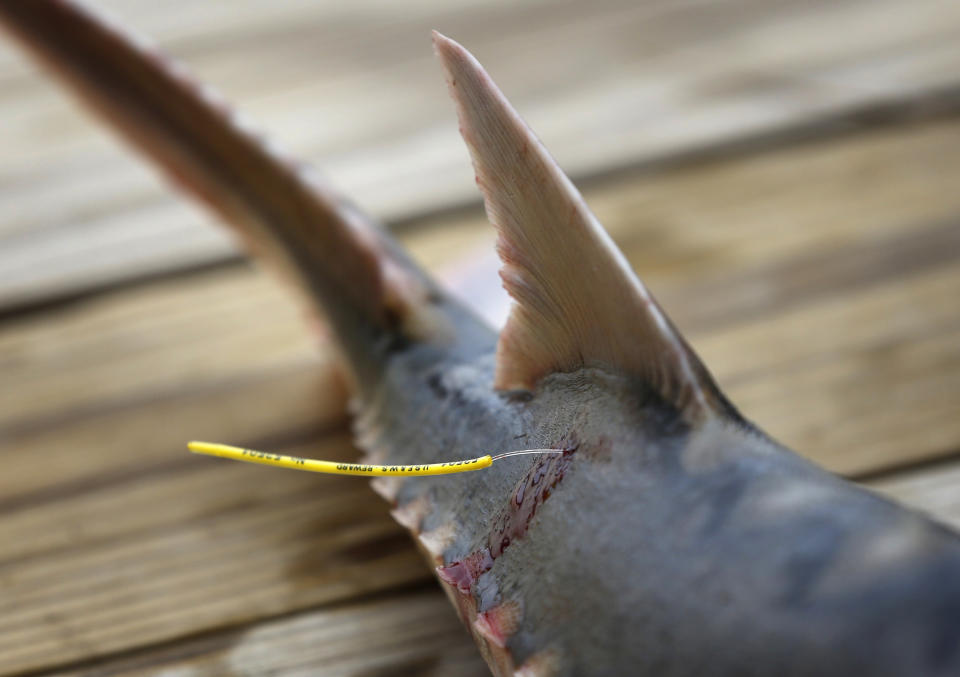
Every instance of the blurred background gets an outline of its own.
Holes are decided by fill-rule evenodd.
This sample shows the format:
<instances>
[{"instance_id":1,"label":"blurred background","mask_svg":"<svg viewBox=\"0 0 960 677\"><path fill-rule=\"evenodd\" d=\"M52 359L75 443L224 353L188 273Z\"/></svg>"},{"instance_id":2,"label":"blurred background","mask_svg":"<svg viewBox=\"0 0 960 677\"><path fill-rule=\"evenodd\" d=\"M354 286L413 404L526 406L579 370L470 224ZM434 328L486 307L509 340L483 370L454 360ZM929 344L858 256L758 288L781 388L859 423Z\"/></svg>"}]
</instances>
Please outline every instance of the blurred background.
<instances>
[{"instance_id":1,"label":"blurred background","mask_svg":"<svg viewBox=\"0 0 960 677\"><path fill-rule=\"evenodd\" d=\"M332 183L381 220L431 269L474 267L480 286L497 288L492 242L428 32L435 27L472 50L585 194L597 215L742 411L781 441L828 467L960 524L960 114L960 3L881 0L804 2L393 2L99 0L115 20L151 40L216 89L288 154L311 161ZM329 347L308 330L289 290L249 264L208 214L186 202L43 75L9 40L0 41L0 598L0 674L241 674L418 675L485 674L485 668L407 535L367 484L188 457L184 442L197 437L324 458L353 458L345 407L347 395Z\"/></svg>"}]
</instances>

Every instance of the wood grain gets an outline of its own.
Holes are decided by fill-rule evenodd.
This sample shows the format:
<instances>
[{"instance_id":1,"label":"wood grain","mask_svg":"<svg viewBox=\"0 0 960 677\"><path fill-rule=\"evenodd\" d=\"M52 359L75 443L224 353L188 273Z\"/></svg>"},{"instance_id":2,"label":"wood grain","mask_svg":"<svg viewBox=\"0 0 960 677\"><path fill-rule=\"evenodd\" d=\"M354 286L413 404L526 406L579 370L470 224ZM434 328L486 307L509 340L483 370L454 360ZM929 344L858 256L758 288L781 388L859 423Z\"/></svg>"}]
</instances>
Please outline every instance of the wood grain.
<instances>
[{"instance_id":1,"label":"wood grain","mask_svg":"<svg viewBox=\"0 0 960 677\"><path fill-rule=\"evenodd\" d=\"M277 143L314 162L341 188L380 218L401 220L477 199L470 170L426 36L437 27L474 50L566 169L577 177L746 140L819 133L871 121L893 108L909 115L940 106L956 109L960 52L960 10L955 3L852 0L780 3L740 0L721 3L685 2L419 3L399 9L380 2L304 2L180 3L160 9L145 0L101 0L119 21L151 37L267 128ZM158 272L190 268L236 255L231 243L204 215L184 205L100 129L85 119L7 43L0 46L0 146L5 150L0 159L0 308L20 307Z\"/></svg>"},{"instance_id":2,"label":"wood grain","mask_svg":"<svg viewBox=\"0 0 960 677\"><path fill-rule=\"evenodd\" d=\"M960 462L949 460L895 473L869 481L867 485L884 494L922 511L955 529L960 529Z\"/></svg>"},{"instance_id":3,"label":"wood grain","mask_svg":"<svg viewBox=\"0 0 960 677\"><path fill-rule=\"evenodd\" d=\"M293 473L265 477L249 468L183 458L181 467L153 473L147 468L122 482L48 498L43 505L8 511L2 527L3 542L17 544L0 562L5 612L0 619L0 671L4 674L108 654L200 632L211 627L239 624L425 580L430 574L403 531L387 514L387 507L361 482L339 483ZM336 458L347 458L351 448L342 434L296 451Z\"/></svg>"},{"instance_id":4,"label":"wood grain","mask_svg":"<svg viewBox=\"0 0 960 677\"><path fill-rule=\"evenodd\" d=\"M405 674L423 677L486 677L489 671L443 593L431 587L423 590L350 605L301 613L262 623L255 627L224 631L97 665L93 673L99 677L167 674L232 675L255 675L278 674L290 676L322 675L326 677L398 677ZM52 673L58 675L91 675L85 669Z\"/></svg>"}]
</instances>

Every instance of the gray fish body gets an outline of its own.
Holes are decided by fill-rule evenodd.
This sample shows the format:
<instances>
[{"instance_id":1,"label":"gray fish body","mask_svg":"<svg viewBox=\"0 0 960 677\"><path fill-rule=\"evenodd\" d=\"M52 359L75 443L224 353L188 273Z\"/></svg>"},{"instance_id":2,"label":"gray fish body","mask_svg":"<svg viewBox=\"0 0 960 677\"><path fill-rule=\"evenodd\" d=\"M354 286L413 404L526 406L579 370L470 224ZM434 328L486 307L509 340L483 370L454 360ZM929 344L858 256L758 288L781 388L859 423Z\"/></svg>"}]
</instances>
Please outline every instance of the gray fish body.
<instances>
[{"instance_id":1,"label":"gray fish body","mask_svg":"<svg viewBox=\"0 0 960 677\"><path fill-rule=\"evenodd\" d=\"M507 458L482 471L436 478L390 478L373 484L392 504L394 517L412 530L495 674L528 677L579 675L960 675L960 539L943 526L830 475L768 439L736 413L549 156L472 56L447 38L435 36L490 218L499 231L504 284L518 302L499 336L442 293L376 226L323 185L231 123L228 111L164 58L69 0L6 0L0 3L0 20L47 66L135 145L233 225L254 250L279 264L334 330L356 389L357 439L372 463L420 464L527 448L562 448L563 454Z\"/></svg>"},{"instance_id":2,"label":"gray fish body","mask_svg":"<svg viewBox=\"0 0 960 677\"><path fill-rule=\"evenodd\" d=\"M448 460L452 449L467 458L497 449L550 447L570 449L567 469L526 527L465 590L445 582L463 612L482 614L509 600L522 600L522 619L505 643L516 665L552 647L557 657L553 675L946 675L960 672L960 543L952 531L820 469L772 441L744 421L722 418L692 429L672 407L625 378L596 369L552 376L528 397L492 392L493 350L470 359L447 361L413 351L392 356L370 413L360 421L374 450L399 463ZM413 532L434 533L454 524L453 537L435 557L437 564L451 565L487 548L501 537L500 523L521 489L532 492L530 472L543 461L523 457L499 462L488 471L451 476L442 483L426 478L406 478L394 497L400 509L425 498L430 506Z\"/></svg>"}]
</instances>

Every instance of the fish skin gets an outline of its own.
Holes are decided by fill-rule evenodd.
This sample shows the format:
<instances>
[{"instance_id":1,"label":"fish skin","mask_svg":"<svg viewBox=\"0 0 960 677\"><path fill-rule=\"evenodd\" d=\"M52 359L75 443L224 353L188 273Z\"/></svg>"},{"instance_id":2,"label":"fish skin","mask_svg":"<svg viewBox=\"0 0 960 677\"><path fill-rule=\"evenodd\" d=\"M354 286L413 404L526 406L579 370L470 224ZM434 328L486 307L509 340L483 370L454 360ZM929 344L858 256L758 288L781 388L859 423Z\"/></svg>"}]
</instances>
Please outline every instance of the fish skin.
<instances>
[{"instance_id":1,"label":"fish skin","mask_svg":"<svg viewBox=\"0 0 960 677\"><path fill-rule=\"evenodd\" d=\"M188 189L249 209L217 209L255 241L273 237L261 249L280 257L333 324L352 370L357 391L356 437L374 462L423 463L525 447L562 448L563 457L507 459L484 471L441 478L391 478L375 485L414 534L496 675L946 675L960 672L960 541L951 530L832 475L777 444L725 405L695 415L656 383L613 365L587 365L542 377L526 390L504 391L495 389L497 334L432 284L375 225L314 184L304 188L288 165L241 154L249 175L287 181L321 197L317 234L256 207L271 195L235 195L239 185L226 180L220 160L193 154L170 161L164 154L164 139L203 141L138 108L144 102L133 96L122 103L122 129L171 172L186 172ZM50 26L71 26L96 40L101 27L78 4L57 0L3 0L0 18L50 66L72 69L66 76L96 103L105 75L83 71L83 43L64 41ZM125 83L122 72L109 74L109 87L131 92L144 72L161 77L168 66L119 38L113 28L112 54L147 69ZM224 141L232 150L253 142L228 130ZM181 82L173 95L193 102L198 92ZM336 293L355 282L371 292L366 297ZM311 244L312 237L325 237L328 249ZM202 124L218 125L215 115Z\"/></svg>"},{"instance_id":2,"label":"fish skin","mask_svg":"<svg viewBox=\"0 0 960 677\"><path fill-rule=\"evenodd\" d=\"M472 628L477 614L507 602L521 605L524 617L507 643L515 669L545 650L560 656L554 675L747 675L952 674L957 665L957 620L960 616L960 549L955 535L945 528L821 470L748 428L717 420L693 429L683 424L679 414L628 379L596 369L551 376L526 401L490 396L493 360L480 356L473 365L449 364L444 397L413 386L424 374L418 356L399 356L384 384L389 411L367 413L359 424L379 427L374 453L402 462L441 459L454 447L466 456L524 441L524 446L574 446L568 469L523 536L509 545L467 592L444 583ZM439 482L408 478L394 496L399 507L427 495L433 508L419 528L429 532L456 525L434 560L449 565L488 547L493 527L529 471L527 462ZM487 653L496 650L481 636Z\"/></svg>"}]
</instances>

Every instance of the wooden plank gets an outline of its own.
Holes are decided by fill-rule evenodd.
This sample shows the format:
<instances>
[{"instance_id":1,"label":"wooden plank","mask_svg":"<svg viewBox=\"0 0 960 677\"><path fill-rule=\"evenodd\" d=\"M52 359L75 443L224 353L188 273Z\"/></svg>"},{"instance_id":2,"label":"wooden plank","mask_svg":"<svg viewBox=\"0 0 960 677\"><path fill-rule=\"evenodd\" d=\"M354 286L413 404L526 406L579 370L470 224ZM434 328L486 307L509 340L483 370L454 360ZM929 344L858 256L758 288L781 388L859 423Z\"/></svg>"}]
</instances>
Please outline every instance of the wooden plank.
<instances>
[{"instance_id":1,"label":"wooden plank","mask_svg":"<svg viewBox=\"0 0 960 677\"><path fill-rule=\"evenodd\" d=\"M13 324L0 334L0 368L7 382L18 386L0 392L0 429L14 420L23 428L38 414L47 419L66 416L81 407L91 410L188 389L199 391L232 380L238 380L297 364L316 363L317 371L325 370L323 352L318 358L318 338L304 330L307 319L290 290L262 273L243 268L212 275L200 275L146 287L133 293L97 298L52 316L40 315ZM343 398L342 385L334 392L335 398Z\"/></svg>"},{"instance_id":2,"label":"wooden plank","mask_svg":"<svg viewBox=\"0 0 960 677\"><path fill-rule=\"evenodd\" d=\"M421 3L398 12L380 3L286 2L219 5L180 2L158 11L151 2L102 1L121 21L150 35L262 122L280 144L317 163L339 186L380 217L397 220L477 198L470 172L426 39L429 28L440 27L475 50L565 167L577 176L799 125L854 109L927 97L956 86L960 52L960 8L953 3L876 1L770 3L742 0L719 4L607 2L544 4ZM166 189L72 107L6 44L0 47L0 111L6 124L0 130L0 199L6 207L0 225L0 306L9 308L150 273L193 266L234 254L231 243L200 214L171 197Z\"/></svg>"},{"instance_id":3,"label":"wooden plank","mask_svg":"<svg viewBox=\"0 0 960 677\"><path fill-rule=\"evenodd\" d=\"M651 175L640 172L620 176L586 191L588 202L681 328L707 330L794 304L812 301L841 290L910 274L915 270L956 261L956 228L960 199L951 188L960 178L960 124L956 118L937 123L906 125L740 157L689 163Z\"/></svg>"},{"instance_id":4,"label":"wooden plank","mask_svg":"<svg viewBox=\"0 0 960 677\"><path fill-rule=\"evenodd\" d=\"M868 486L905 504L922 511L955 529L960 529L960 462L952 459L942 462L895 473L866 482Z\"/></svg>"},{"instance_id":5,"label":"wooden plank","mask_svg":"<svg viewBox=\"0 0 960 677\"><path fill-rule=\"evenodd\" d=\"M2 542L15 545L0 563L5 614L0 617L0 675L47 668L77 660L87 660L216 628L239 624L429 579L430 573L404 531L388 516L386 504L370 492L365 482L337 482L315 476L278 472L268 477L250 467L193 459L161 474L148 468L122 482L87 491L48 496L44 503L7 510L0 531ZM347 459L353 452L342 433L294 451Z\"/></svg>"},{"instance_id":6,"label":"wooden plank","mask_svg":"<svg viewBox=\"0 0 960 677\"><path fill-rule=\"evenodd\" d=\"M858 293L839 294L826 303L775 314L711 336L696 344L735 403L774 437L839 473L858 474L960 451L960 419L956 403L960 400L960 320L954 300L960 297L960 276L955 266Z\"/></svg>"},{"instance_id":7,"label":"wooden plank","mask_svg":"<svg viewBox=\"0 0 960 677\"><path fill-rule=\"evenodd\" d=\"M168 648L146 651L131 657L96 665L94 669L53 673L62 676L95 674L99 677L174 674L219 675L223 674L346 677L385 677L399 675L416 675L420 677L488 677L489 671L445 596L437 587L426 590L333 609L322 609L262 623L250 628L185 641Z\"/></svg>"}]
</instances>

